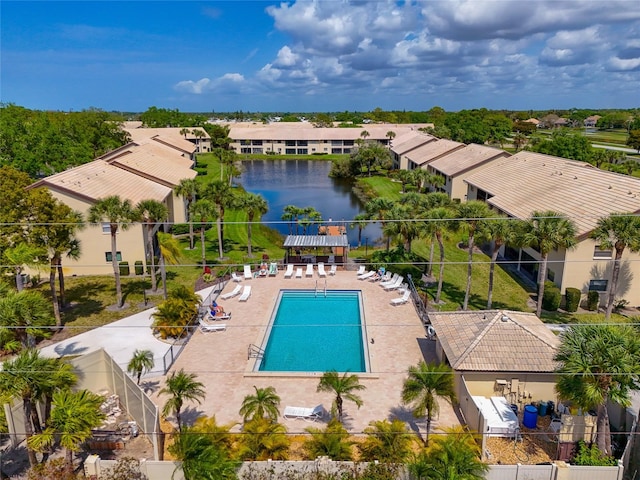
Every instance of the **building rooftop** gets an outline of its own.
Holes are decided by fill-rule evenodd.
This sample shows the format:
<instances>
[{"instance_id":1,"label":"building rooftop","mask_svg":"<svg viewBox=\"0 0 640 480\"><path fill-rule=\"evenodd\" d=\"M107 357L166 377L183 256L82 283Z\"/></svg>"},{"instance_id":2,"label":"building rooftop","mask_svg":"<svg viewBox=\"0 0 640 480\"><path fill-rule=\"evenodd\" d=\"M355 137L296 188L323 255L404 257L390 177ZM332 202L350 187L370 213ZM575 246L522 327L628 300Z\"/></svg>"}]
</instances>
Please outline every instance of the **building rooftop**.
<instances>
[{"instance_id":1,"label":"building rooftop","mask_svg":"<svg viewBox=\"0 0 640 480\"><path fill-rule=\"evenodd\" d=\"M288 235L285 240L283 245L285 248L290 247L349 247L348 238L346 235Z\"/></svg>"},{"instance_id":2,"label":"building rooftop","mask_svg":"<svg viewBox=\"0 0 640 480\"><path fill-rule=\"evenodd\" d=\"M509 153L499 149L476 144L470 144L463 148L456 150L437 159L429 163L430 167L437 170L443 174L449 176L455 176L465 171L497 158L510 156Z\"/></svg>"},{"instance_id":3,"label":"building rooftop","mask_svg":"<svg viewBox=\"0 0 640 480\"><path fill-rule=\"evenodd\" d=\"M510 157L493 162L485 168L469 176L465 181L469 184L488 193L490 198L486 202L512 217L524 219L529 217L532 212L549 210L561 212L575 221L578 236L586 235L595 228L598 219L615 212L640 213L640 179L634 177L601 170L587 163L555 157L527 151L522 151Z\"/></svg>"},{"instance_id":4,"label":"building rooftop","mask_svg":"<svg viewBox=\"0 0 640 480\"><path fill-rule=\"evenodd\" d=\"M132 140L137 143L144 140L149 139L162 143L179 150L191 154L196 150L195 144L198 140L192 133L194 129L204 133L202 139L210 139L208 133L201 127L188 128L189 132L186 137L179 132L183 129L178 127L158 128L127 128L122 128L129 134Z\"/></svg>"},{"instance_id":5,"label":"building rooftop","mask_svg":"<svg viewBox=\"0 0 640 480\"><path fill-rule=\"evenodd\" d=\"M561 341L532 313L510 311L491 310L487 311L465 311L429 313L429 318L445 354L453 369L461 371L550 372L555 371L556 363L552 360Z\"/></svg>"},{"instance_id":6,"label":"building rooftop","mask_svg":"<svg viewBox=\"0 0 640 480\"><path fill-rule=\"evenodd\" d=\"M437 138L431 135L417 131L412 131L406 133L399 137L394 138L391 143L391 150L398 155L403 155L416 148L427 143L437 141Z\"/></svg>"},{"instance_id":7,"label":"building rooftop","mask_svg":"<svg viewBox=\"0 0 640 480\"><path fill-rule=\"evenodd\" d=\"M449 154L466 146L465 144L445 139L438 139L437 141L429 142L419 146L414 149L405 156L415 164L421 166L426 164L445 155Z\"/></svg>"}]
</instances>

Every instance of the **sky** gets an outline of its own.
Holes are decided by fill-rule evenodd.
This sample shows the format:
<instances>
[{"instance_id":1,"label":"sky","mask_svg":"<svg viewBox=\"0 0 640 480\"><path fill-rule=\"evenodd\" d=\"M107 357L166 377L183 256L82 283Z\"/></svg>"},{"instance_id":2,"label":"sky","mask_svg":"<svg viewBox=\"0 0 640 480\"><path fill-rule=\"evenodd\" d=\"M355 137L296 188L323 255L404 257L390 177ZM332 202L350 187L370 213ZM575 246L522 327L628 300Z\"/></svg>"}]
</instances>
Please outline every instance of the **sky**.
<instances>
[{"instance_id":1,"label":"sky","mask_svg":"<svg viewBox=\"0 0 640 480\"><path fill-rule=\"evenodd\" d=\"M428 110L436 105L448 111L478 108L524 110L587 108L640 108L640 2L636 0L611 1L477 0L402 1L332 0L191 2L187 1L102 1L38 2L1 0L0 5L0 101L40 110L80 110L93 107L109 111L143 112L152 106L190 112L309 112L391 110Z\"/></svg>"}]
</instances>

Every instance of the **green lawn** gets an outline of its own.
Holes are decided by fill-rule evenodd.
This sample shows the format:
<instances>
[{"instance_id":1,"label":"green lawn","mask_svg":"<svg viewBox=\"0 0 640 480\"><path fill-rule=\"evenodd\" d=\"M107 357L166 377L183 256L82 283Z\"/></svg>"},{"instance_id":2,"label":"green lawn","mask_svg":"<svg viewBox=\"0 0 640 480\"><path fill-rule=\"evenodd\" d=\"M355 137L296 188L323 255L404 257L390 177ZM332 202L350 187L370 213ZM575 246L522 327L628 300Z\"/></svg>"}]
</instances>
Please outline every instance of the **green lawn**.
<instances>
[{"instance_id":1,"label":"green lawn","mask_svg":"<svg viewBox=\"0 0 640 480\"><path fill-rule=\"evenodd\" d=\"M398 201L401 197L402 185L398 182L394 182L387 177L379 176L374 176L370 177L361 177L357 179L357 186L368 198L383 197L393 201Z\"/></svg>"}]
</instances>

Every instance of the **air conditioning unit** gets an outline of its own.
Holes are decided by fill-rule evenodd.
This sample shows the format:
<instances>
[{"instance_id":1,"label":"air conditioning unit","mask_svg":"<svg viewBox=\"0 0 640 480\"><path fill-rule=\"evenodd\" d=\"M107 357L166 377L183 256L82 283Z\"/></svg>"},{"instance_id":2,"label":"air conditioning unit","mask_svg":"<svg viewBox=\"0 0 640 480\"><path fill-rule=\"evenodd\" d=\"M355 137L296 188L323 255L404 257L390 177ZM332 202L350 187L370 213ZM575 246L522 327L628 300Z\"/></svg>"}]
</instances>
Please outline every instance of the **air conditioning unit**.
<instances>
[{"instance_id":1,"label":"air conditioning unit","mask_svg":"<svg viewBox=\"0 0 640 480\"><path fill-rule=\"evenodd\" d=\"M86 477L92 479L98 479L99 469L100 457L97 455L88 455L84 462L84 472Z\"/></svg>"}]
</instances>

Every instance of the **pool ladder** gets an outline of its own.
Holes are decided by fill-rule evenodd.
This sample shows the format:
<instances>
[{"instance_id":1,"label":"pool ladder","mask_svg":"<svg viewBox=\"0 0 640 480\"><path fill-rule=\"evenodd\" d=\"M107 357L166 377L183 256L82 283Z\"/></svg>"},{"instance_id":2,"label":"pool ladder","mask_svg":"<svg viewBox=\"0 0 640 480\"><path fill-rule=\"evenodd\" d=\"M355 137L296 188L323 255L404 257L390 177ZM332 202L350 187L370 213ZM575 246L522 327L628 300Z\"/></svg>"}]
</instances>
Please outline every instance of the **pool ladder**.
<instances>
[{"instance_id":1,"label":"pool ladder","mask_svg":"<svg viewBox=\"0 0 640 480\"><path fill-rule=\"evenodd\" d=\"M324 294L325 299L327 295L327 281L325 278L323 294ZM317 297L318 291L318 280L316 280L315 285L315 295L313 296Z\"/></svg>"},{"instance_id":2,"label":"pool ladder","mask_svg":"<svg viewBox=\"0 0 640 480\"><path fill-rule=\"evenodd\" d=\"M252 358L256 358L260 359L264 358L265 351L261 348L253 344L250 344L248 348L248 359Z\"/></svg>"}]
</instances>

